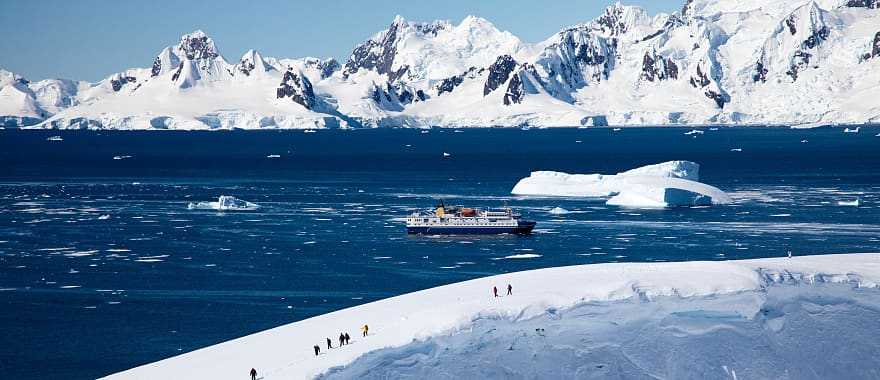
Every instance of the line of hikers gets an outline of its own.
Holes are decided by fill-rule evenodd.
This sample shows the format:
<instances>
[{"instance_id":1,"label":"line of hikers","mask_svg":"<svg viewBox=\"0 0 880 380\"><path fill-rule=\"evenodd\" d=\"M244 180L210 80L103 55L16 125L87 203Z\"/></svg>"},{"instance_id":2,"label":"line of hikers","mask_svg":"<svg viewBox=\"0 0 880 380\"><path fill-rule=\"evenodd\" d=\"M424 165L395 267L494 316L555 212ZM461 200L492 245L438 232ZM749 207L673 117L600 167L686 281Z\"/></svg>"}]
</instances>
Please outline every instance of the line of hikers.
<instances>
[{"instance_id":1,"label":"line of hikers","mask_svg":"<svg viewBox=\"0 0 880 380\"><path fill-rule=\"evenodd\" d=\"M351 336L346 332L339 334L338 340L339 342L338 348L339 347L350 344ZM367 324L366 324L361 327L364 338L368 335L369 328ZM320 345L314 345L313 348L316 357L319 355L321 350ZM334 348L332 345L332 340L328 337L326 340L327 350Z\"/></svg>"},{"instance_id":2,"label":"line of hikers","mask_svg":"<svg viewBox=\"0 0 880 380\"><path fill-rule=\"evenodd\" d=\"M338 337L339 347L350 344L351 337L347 332L343 332ZM366 324L361 327L363 337L367 337L369 330L369 326ZM315 355L316 356L320 355L320 345L314 345L313 348ZM251 368L250 375L252 380L256 380L257 373L255 369ZM332 341L329 337L326 340L327 350L334 348L332 345ZM507 288L507 294L508 296L512 295L512 285L508 283ZM497 286L493 286L492 290L495 297L499 297L498 290Z\"/></svg>"},{"instance_id":3,"label":"line of hikers","mask_svg":"<svg viewBox=\"0 0 880 380\"><path fill-rule=\"evenodd\" d=\"M499 289L495 286L493 286L493 291L494 297L499 297L498 290ZM513 285L509 284L507 286L507 295L512 295L512 286Z\"/></svg>"}]
</instances>

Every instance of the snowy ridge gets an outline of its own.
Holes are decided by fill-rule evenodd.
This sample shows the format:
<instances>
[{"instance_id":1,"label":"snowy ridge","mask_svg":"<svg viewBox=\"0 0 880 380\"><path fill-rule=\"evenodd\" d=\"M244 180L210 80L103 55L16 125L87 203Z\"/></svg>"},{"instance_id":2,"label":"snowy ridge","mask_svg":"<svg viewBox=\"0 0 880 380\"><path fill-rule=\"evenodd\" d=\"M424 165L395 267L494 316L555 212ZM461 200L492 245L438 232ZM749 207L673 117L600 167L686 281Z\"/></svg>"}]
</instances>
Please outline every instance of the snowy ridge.
<instances>
[{"instance_id":1,"label":"snowy ridge","mask_svg":"<svg viewBox=\"0 0 880 380\"><path fill-rule=\"evenodd\" d=\"M562 29L542 42L527 43L480 17L468 16L456 25L449 21L415 22L396 16L387 28L354 47L344 65L332 59L265 57L251 49L235 62L226 62L214 40L201 30L183 35L177 43L161 49L148 67L124 70L94 84L66 81L31 83L6 71L0 72L0 118L7 127L128 129L327 128L393 127L675 125L686 124L855 124L880 122L880 105L872 101L880 95L880 11L873 0L786 0L727 2L716 0L687 0L679 12L651 16L642 8L614 3L595 19ZM286 90L282 100L276 89L290 84L288 72L305 78L313 95L292 103Z\"/></svg>"},{"instance_id":2,"label":"snowy ridge","mask_svg":"<svg viewBox=\"0 0 880 380\"><path fill-rule=\"evenodd\" d=\"M709 262L641 263L613 263L550 268L492 276L434 288L390 298L300 321L108 376L107 379L144 379L176 377L194 379L226 378L255 366L264 379L288 379L311 378L335 367L347 365L366 353L385 348L402 346L415 341L462 332L481 319L524 321L590 303L637 299L648 301L669 297L686 299L722 297L750 292L759 296L776 284L803 285L825 282L849 284L855 287L876 288L880 282L880 254L867 253ZM370 337L354 338L354 344L326 352L316 358L311 351L311 344L322 344L325 338L341 330L355 330L366 322L370 327ZM760 312L760 305L752 302L747 304L733 303L722 306L725 312L751 319ZM506 284L513 284L515 295L498 299L491 296L491 288L496 285L501 291Z\"/></svg>"}]
</instances>

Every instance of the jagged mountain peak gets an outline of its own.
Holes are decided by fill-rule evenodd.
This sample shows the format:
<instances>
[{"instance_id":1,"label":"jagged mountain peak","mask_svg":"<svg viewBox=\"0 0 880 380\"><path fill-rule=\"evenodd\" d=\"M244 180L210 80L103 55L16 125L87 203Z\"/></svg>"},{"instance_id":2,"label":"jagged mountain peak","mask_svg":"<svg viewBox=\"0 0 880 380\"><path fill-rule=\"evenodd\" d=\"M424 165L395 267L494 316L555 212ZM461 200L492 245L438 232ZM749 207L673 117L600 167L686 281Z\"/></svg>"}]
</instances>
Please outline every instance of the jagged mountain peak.
<instances>
[{"instance_id":1,"label":"jagged mountain peak","mask_svg":"<svg viewBox=\"0 0 880 380\"><path fill-rule=\"evenodd\" d=\"M257 75L274 70L272 66L265 61L260 53L254 49L250 49L243 55L235 67L235 71L244 75L249 76L253 74Z\"/></svg>"},{"instance_id":2,"label":"jagged mountain peak","mask_svg":"<svg viewBox=\"0 0 880 380\"><path fill-rule=\"evenodd\" d=\"M386 76L391 83L399 79L408 82L427 80L441 80L460 73L471 67L486 67L500 55L509 54L514 55L527 47L518 38L507 32L499 31L490 21L474 16L465 17L457 26L447 21L437 21L422 23L407 21L398 16L387 29L376 34L370 39L355 48L345 66L343 75L346 79L353 74L363 71L371 71Z\"/></svg>"}]
</instances>

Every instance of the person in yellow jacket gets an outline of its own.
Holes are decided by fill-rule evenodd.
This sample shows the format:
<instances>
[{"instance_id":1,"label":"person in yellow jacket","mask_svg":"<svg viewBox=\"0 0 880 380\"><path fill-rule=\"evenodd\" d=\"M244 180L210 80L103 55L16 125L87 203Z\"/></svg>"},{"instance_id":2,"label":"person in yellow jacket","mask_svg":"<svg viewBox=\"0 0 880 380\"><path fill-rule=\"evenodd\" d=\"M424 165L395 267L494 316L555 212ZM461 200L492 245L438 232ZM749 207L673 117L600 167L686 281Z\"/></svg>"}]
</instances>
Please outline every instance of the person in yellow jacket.
<instances>
[{"instance_id":1,"label":"person in yellow jacket","mask_svg":"<svg viewBox=\"0 0 880 380\"><path fill-rule=\"evenodd\" d=\"M365 337L369 334L368 333L369 328L367 324L366 324L361 328L363 332L363 336Z\"/></svg>"}]
</instances>

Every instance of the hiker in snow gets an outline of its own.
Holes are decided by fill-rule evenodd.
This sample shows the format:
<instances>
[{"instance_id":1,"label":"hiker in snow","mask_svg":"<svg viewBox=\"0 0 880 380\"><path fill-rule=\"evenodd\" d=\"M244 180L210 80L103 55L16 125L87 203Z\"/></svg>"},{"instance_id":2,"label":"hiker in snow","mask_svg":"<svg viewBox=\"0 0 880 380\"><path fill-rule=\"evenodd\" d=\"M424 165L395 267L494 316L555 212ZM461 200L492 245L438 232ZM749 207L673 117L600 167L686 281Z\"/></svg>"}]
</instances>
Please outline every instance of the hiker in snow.
<instances>
[{"instance_id":1,"label":"hiker in snow","mask_svg":"<svg viewBox=\"0 0 880 380\"><path fill-rule=\"evenodd\" d=\"M345 334L344 332L344 338L346 346L348 343L349 345L350 339L350 335L346 332Z\"/></svg>"},{"instance_id":2,"label":"hiker in snow","mask_svg":"<svg viewBox=\"0 0 880 380\"><path fill-rule=\"evenodd\" d=\"M330 338L326 338L326 341L328 350L332 348L332 342Z\"/></svg>"},{"instance_id":3,"label":"hiker in snow","mask_svg":"<svg viewBox=\"0 0 880 380\"><path fill-rule=\"evenodd\" d=\"M498 292L498 291L497 287L493 286L493 289L494 297L499 297Z\"/></svg>"},{"instance_id":4,"label":"hiker in snow","mask_svg":"<svg viewBox=\"0 0 880 380\"><path fill-rule=\"evenodd\" d=\"M340 345L340 346L345 345L345 338L343 333L340 333L339 339Z\"/></svg>"},{"instance_id":5,"label":"hiker in snow","mask_svg":"<svg viewBox=\"0 0 880 380\"><path fill-rule=\"evenodd\" d=\"M789 259L792 258L792 253L790 249L787 253Z\"/></svg>"},{"instance_id":6,"label":"hiker in snow","mask_svg":"<svg viewBox=\"0 0 880 380\"><path fill-rule=\"evenodd\" d=\"M364 338L365 337L369 334L368 333L369 328L367 324L366 323L362 328Z\"/></svg>"},{"instance_id":7,"label":"hiker in snow","mask_svg":"<svg viewBox=\"0 0 880 380\"><path fill-rule=\"evenodd\" d=\"M257 372L253 367L250 371L250 376L252 380L256 380Z\"/></svg>"},{"instance_id":8,"label":"hiker in snow","mask_svg":"<svg viewBox=\"0 0 880 380\"><path fill-rule=\"evenodd\" d=\"M314 348L315 356L318 356L320 352L320 347L318 345L314 345L313 348Z\"/></svg>"},{"instance_id":9,"label":"hiker in snow","mask_svg":"<svg viewBox=\"0 0 880 380\"><path fill-rule=\"evenodd\" d=\"M512 285L508 284L507 289L507 295L512 295Z\"/></svg>"}]
</instances>

